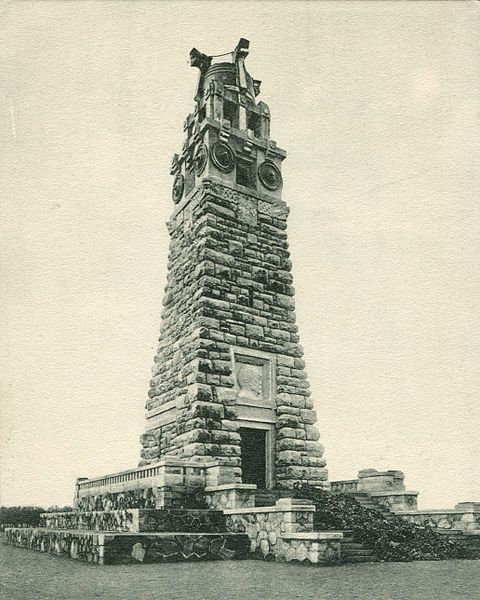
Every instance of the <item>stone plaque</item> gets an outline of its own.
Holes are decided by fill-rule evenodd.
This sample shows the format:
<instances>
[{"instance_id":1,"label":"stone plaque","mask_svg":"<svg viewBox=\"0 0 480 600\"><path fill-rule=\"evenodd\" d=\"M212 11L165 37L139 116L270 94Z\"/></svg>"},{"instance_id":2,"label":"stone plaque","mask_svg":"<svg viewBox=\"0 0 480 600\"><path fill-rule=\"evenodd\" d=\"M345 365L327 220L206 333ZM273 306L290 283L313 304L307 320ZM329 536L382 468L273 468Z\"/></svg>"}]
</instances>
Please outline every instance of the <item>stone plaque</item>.
<instances>
[{"instance_id":1,"label":"stone plaque","mask_svg":"<svg viewBox=\"0 0 480 600\"><path fill-rule=\"evenodd\" d=\"M233 369L235 377L235 389L237 396L238 403L253 406L268 408L270 409L274 403L275 385L275 366L274 357L266 353L250 349L232 348Z\"/></svg>"},{"instance_id":2,"label":"stone plaque","mask_svg":"<svg viewBox=\"0 0 480 600\"><path fill-rule=\"evenodd\" d=\"M237 363L236 368L236 376L239 389L238 397L240 398L256 400L264 397L263 381L264 377L264 369L263 365L258 365L243 363Z\"/></svg>"}]
</instances>

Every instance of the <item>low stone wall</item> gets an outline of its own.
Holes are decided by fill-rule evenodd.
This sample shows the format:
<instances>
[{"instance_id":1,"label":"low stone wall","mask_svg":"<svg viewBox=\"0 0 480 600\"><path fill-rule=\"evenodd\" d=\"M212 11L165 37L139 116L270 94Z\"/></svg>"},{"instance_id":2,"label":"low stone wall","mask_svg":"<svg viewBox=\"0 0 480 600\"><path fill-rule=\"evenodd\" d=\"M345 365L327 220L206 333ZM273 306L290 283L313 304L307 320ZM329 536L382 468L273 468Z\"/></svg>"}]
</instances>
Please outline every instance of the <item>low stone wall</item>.
<instances>
[{"instance_id":1,"label":"low stone wall","mask_svg":"<svg viewBox=\"0 0 480 600\"><path fill-rule=\"evenodd\" d=\"M157 489L152 487L145 487L128 490L118 492L106 491L102 494L94 494L78 498L76 509L81 512L102 511L112 511L139 508L156 508L157 502Z\"/></svg>"},{"instance_id":2,"label":"low stone wall","mask_svg":"<svg viewBox=\"0 0 480 600\"><path fill-rule=\"evenodd\" d=\"M105 490L103 494L94 494L78 498L76 504L76 510L81 512L104 511L110 511L142 508L146 509L181 508L207 508L204 492L202 488L187 490L182 486L170 486L161 488L155 487L138 488L117 492Z\"/></svg>"},{"instance_id":3,"label":"low stone wall","mask_svg":"<svg viewBox=\"0 0 480 600\"><path fill-rule=\"evenodd\" d=\"M461 504L452 509L421 511L400 511L395 514L410 522L421 526L426 525L443 530L461 530L465 532L480 532L480 505L477 504L478 508L472 507L461 508Z\"/></svg>"},{"instance_id":4,"label":"low stone wall","mask_svg":"<svg viewBox=\"0 0 480 600\"><path fill-rule=\"evenodd\" d=\"M246 509L228 509L224 511L226 517L228 530L247 534L250 540L250 553L256 558L281 562L290 562L294 561L315 564L329 564L339 561L341 557L341 541L344 535L340 532L313 532L313 519L314 507L299 500L286 498L278 501L275 506Z\"/></svg>"},{"instance_id":5,"label":"low stone wall","mask_svg":"<svg viewBox=\"0 0 480 600\"><path fill-rule=\"evenodd\" d=\"M85 562L97 564L103 564L103 534L98 534L91 532L79 532L57 531L38 528L9 528L5 530L5 537L6 543L13 546L31 549L41 552L45 552L59 556L64 556Z\"/></svg>"},{"instance_id":6,"label":"low stone wall","mask_svg":"<svg viewBox=\"0 0 480 600\"><path fill-rule=\"evenodd\" d=\"M371 492L368 494L371 499L375 501L375 503L388 509L395 512L400 511L417 510L417 504L418 492L414 491L402 491L396 492L394 491L386 492Z\"/></svg>"},{"instance_id":7,"label":"low stone wall","mask_svg":"<svg viewBox=\"0 0 480 600\"><path fill-rule=\"evenodd\" d=\"M204 533L200 534L186 533L146 533L142 534L114 533L101 533L70 531L60 531L49 529L19 529L6 529L6 540L8 544L101 565L114 564L194 561L205 560L219 560L240 559L248 557L249 541L247 535L227 533Z\"/></svg>"},{"instance_id":8,"label":"low stone wall","mask_svg":"<svg viewBox=\"0 0 480 600\"><path fill-rule=\"evenodd\" d=\"M126 510L59 513L45 513L41 515L40 527L50 529L83 530L92 531L141 532L221 532L226 530L225 523L225 517L221 511L208 510L142 509L124 509Z\"/></svg>"}]
</instances>

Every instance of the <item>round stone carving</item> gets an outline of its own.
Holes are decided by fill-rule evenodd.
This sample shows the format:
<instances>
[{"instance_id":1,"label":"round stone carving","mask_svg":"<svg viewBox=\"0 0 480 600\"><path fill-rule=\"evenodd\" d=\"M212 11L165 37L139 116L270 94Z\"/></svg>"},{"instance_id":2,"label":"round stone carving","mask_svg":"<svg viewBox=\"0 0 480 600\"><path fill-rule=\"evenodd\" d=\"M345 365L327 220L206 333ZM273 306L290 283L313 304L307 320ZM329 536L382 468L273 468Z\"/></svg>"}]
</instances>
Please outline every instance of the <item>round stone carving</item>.
<instances>
[{"instance_id":1,"label":"round stone carving","mask_svg":"<svg viewBox=\"0 0 480 600\"><path fill-rule=\"evenodd\" d=\"M183 175L179 173L175 177L172 190L172 198L174 203L178 203L181 199L183 195L184 189L184 179Z\"/></svg>"},{"instance_id":2,"label":"round stone carving","mask_svg":"<svg viewBox=\"0 0 480 600\"><path fill-rule=\"evenodd\" d=\"M280 188L282 184L282 177L280 171L276 165L271 162L267 161L259 165L258 170L258 174L260 179L262 183L267 189L272 190L276 190Z\"/></svg>"},{"instance_id":3,"label":"round stone carving","mask_svg":"<svg viewBox=\"0 0 480 600\"><path fill-rule=\"evenodd\" d=\"M197 176L201 174L205 168L207 161L208 155L208 151L206 146L203 144L199 146L194 156L194 171Z\"/></svg>"},{"instance_id":4,"label":"round stone carving","mask_svg":"<svg viewBox=\"0 0 480 600\"><path fill-rule=\"evenodd\" d=\"M235 156L233 151L229 145L223 142L217 142L212 148L212 160L215 166L220 170L226 173L233 171L235 164Z\"/></svg>"}]
</instances>

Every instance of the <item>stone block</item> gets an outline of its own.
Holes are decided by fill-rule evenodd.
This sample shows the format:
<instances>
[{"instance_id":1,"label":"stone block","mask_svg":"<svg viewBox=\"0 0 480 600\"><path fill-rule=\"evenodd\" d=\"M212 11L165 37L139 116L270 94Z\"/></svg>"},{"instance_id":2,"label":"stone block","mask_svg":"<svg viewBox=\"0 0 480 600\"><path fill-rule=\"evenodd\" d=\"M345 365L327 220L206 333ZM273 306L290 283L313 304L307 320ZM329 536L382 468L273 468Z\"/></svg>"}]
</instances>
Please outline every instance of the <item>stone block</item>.
<instances>
[{"instance_id":1,"label":"stone block","mask_svg":"<svg viewBox=\"0 0 480 600\"><path fill-rule=\"evenodd\" d=\"M324 458L316 456L306 455L308 456L303 456L301 460L301 465L304 466L321 467L325 467L326 463L326 461Z\"/></svg>"},{"instance_id":2,"label":"stone block","mask_svg":"<svg viewBox=\"0 0 480 600\"><path fill-rule=\"evenodd\" d=\"M320 438L320 434L317 428L313 425L306 425L305 428L306 434L306 438L307 440L316 441Z\"/></svg>"},{"instance_id":3,"label":"stone block","mask_svg":"<svg viewBox=\"0 0 480 600\"><path fill-rule=\"evenodd\" d=\"M202 402L198 401L193 403L191 408L193 416L200 418L213 419L220 420L224 418L225 414L225 410L223 405L217 403L209 402Z\"/></svg>"},{"instance_id":4,"label":"stone block","mask_svg":"<svg viewBox=\"0 0 480 600\"><path fill-rule=\"evenodd\" d=\"M318 467L309 467L308 470L307 479L312 480L326 481L328 478L328 472L326 469Z\"/></svg>"},{"instance_id":5,"label":"stone block","mask_svg":"<svg viewBox=\"0 0 480 600\"><path fill-rule=\"evenodd\" d=\"M290 479L299 480L303 480L310 479L309 474L310 476L310 468L306 467L296 466L288 466L285 470L285 474L286 478Z\"/></svg>"},{"instance_id":6,"label":"stone block","mask_svg":"<svg viewBox=\"0 0 480 600\"><path fill-rule=\"evenodd\" d=\"M301 422L299 417L294 415L286 414L279 414L277 418L277 424L278 428L282 427L295 428L299 427Z\"/></svg>"},{"instance_id":7,"label":"stone block","mask_svg":"<svg viewBox=\"0 0 480 600\"><path fill-rule=\"evenodd\" d=\"M300 411L300 415L302 422L306 424L310 424L310 425L315 423L317 419L316 413L314 410L304 409Z\"/></svg>"},{"instance_id":8,"label":"stone block","mask_svg":"<svg viewBox=\"0 0 480 600\"><path fill-rule=\"evenodd\" d=\"M225 444L240 444L240 434L234 431L216 430L210 431L212 443Z\"/></svg>"},{"instance_id":9,"label":"stone block","mask_svg":"<svg viewBox=\"0 0 480 600\"><path fill-rule=\"evenodd\" d=\"M277 413L280 414L289 414L297 416L301 415L300 414L300 409L289 406L280 405L279 407L277 404Z\"/></svg>"},{"instance_id":10,"label":"stone block","mask_svg":"<svg viewBox=\"0 0 480 600\"><path fill-rule=\"evenodd\" d=\"M307 451L309 455L313 456L322 457L324 453L324 446L319 442L318 441L306 440L305 445L306 451Z\"/></svg>"},{"instance_id":11,"label":"stone block","mask_svg":"<svg viewBox=\"0 0 480 600\"><path fill-rule=\"evenodd\" d=\"M285 450L290 450L301 451L305 450L305 441L300 439L294 438L282 438L277 440L276 448L277 446L277 453Z\"/></svg>"},{"instance_id":12,"label":"stone block","mask_svg":"<svg viewBox=\"0 0 480 600\"><path fill-rule=\"evenodd\" d=\"M261 326L257 325L248 325L247 323L246 328L246 336L250 338L258 339L262 338L263 334L263 329Z\"/></svg>"},{"instance_id":13,"label":"stone block","mask_svg":"<svg viewBox=\"0 0 480 600\"><path fill-rule=\"evenodd\" d=\"M277 452L277 459L278 463L289 464L295 464L299 465L302 464L302 460L301 453L297 451L289 450L284 450Z\"/></svg>"},{"instance_id":14,"label":"stone block","mask_svg":"<svg viewBox=\"0 0 480 600\"><path fill-rule=\"evenodd\" d=\"M280 440L284 438L288 438L295 439L296 435L296 429L294 428L288 427L286 424L282 423L277 423L277 439Z\"/></svg>"}]
</instances>

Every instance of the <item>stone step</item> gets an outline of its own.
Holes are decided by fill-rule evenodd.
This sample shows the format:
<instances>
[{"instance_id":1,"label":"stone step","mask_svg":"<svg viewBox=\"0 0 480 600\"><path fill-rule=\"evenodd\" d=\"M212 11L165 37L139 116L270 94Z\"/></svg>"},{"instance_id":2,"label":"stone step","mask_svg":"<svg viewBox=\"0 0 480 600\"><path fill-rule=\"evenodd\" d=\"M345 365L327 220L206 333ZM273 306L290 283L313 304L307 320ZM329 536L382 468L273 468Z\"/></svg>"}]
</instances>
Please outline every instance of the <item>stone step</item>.
<instances>
[{"instance_id":1,"label":"stone step","mask_svg":"<svg viewBox=\"0 0 480 600\"><path fill-rule=\"evenodd\" d=\"M373 551L360 542L355 542L353 539L351 530L343 530L342 532L344 537L341 543L341 550L342 562L348 563L361 562L374 562L377 560L373 553Z\"/></svg>"},{"instance_id":2,"label":"stone step","mask_svg":"<svg viewBox=\"0 0 480 600\"><path fill-rule=\"evenodd\" d=\"M351 556L343 560L343 562L350 563L362 563L373 562L377 562L378 560L376 557L372 556Z\"/></svg>"},{"instance_id":3,"label":"stone step","mask_svg":"<svg viewBox=\"0 0 480 600\"><path fill-rule=\"evenodd\" d=\"M345 548L342 544L341 550L342 554L342 558L349 558L355 556L372 556L373 558L373 553L370 549L366 548L356 549L349 549Z\"/></svg>"},{"instance_id":4,"label":"stone step","mask_svg":"<svg viewBox=\"0 0 480 600\"><path fill-rule=\"evenodd\" d=\"M480 532L467 532L460 530L446 530L438 529L437 531L443 535L454 541L461 546L473 552L475 557L480 559Z\"/></svg>"},{"instance_id":5,"label":"stone step","mask_svg":"<svg viewBox=\"0 0 480 600\"><path fill-rule=\"evenodd\" d=\"M40 528L8 528L5 533L7 544L101 565L137 563L178 562L205 560L224 560L243 559L248 557L250 548L250 539L246 534L230 533L127 533L97 532L81 530L59 530Z\"/></svg>"},{"instance_id":6,"label":"stone step","mask_svg":"<svg viewBox=\"0 0 480 600\"><path fill-rule=\"evenodd\" d=\"M473 543L473 544L480 543L480 532L471 532L460 530L453 530L441 529L439 528L435 530L441 534L456 541L463 540L463 541Z\"/></svg>"}]
</instances>

